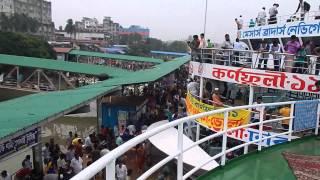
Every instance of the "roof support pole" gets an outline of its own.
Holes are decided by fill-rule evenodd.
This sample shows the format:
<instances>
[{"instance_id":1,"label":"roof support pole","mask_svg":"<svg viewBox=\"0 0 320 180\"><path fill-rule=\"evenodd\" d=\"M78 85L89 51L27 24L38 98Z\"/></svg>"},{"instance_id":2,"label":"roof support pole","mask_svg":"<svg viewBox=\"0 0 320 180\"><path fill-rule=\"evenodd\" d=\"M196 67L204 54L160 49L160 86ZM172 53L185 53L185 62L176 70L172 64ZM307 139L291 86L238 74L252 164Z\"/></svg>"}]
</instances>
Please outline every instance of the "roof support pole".
<instances>
[{"instance_id":1,"label":"roof support pole","mask_svg":"<svg viewBox=\"0 0 320 180\"><path fill-rule=\"evenodd\" d=\"M17 85L16 83L17 87L18 89L20 87L19 78L20 73L19 72L19 68L20 67L16 66L16 79Z\"/></svg>"},{"instance_id":2,"label":"roof support pole","mask_svg":"<svg viewBox=\"0 0 320 180\"><path fill-rule=\"evenodd\" d=\"M61 72L58 72L58 89L60 92L61 88Z\"/></svg>"},{"instance_id":3,"label":"roof support pole","mask_svg":"<svg viewBox=\"0 0 320 180\"><path fill-rule=\"evenodd\" d=\"M37 82L38 88L40 91L40 87L41 75L39 68L37 71Z\"/></svg>"},{"instance_id":4,"label":"roof support pole","mask_svg":"<svg viewBox=\"0 0 320 180\"><path fill-rule=\"evenodd\" d=\"M41 73L49 83L56 91L56 88L54 84L48 76L41 70Z\"/></svg>"},{"instance_id":5,"label":"roof support pole","mask_svg":"<svg viewBox=\"0 0 320 180\"><path fill-rule=\"evenodd\" d=\"M60 72L61 77L62 77L69 86L73 89L76 88L74 86L62 72Z\"/></svg>"},{"instance_id":6,"label":"roof support pole","mask_svg":"<svg viewBox=\"0 0 320 180\"><path fill-rule=\"evenodd\" d=\"M7 78L11 77L14 72L16 71L18 66L16 66L4 77Z\"/></svg>"},{"instance_id":7,"label":"roof support pole","mask_svg":"<svg viewBox=\"0 0 320 180\"><path fill-rule=\"evenodd\" d=\"M25 84L26 83L36 74L37 70L36 70L32 72L30 76L25 79L21 84Z\"/></svg>"}]
</instances>

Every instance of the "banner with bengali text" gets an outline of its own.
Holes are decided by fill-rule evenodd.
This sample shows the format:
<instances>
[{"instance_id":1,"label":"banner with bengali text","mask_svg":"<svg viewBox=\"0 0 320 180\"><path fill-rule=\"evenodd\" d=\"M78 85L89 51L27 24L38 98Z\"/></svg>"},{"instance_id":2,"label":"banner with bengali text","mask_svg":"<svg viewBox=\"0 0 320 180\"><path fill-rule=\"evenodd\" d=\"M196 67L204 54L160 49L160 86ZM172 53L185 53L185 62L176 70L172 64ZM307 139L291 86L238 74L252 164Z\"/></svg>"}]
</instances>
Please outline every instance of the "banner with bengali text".
<instances>
[{"instance_id":1,"label":"banner with bengali text","mask_svg":"<svg viewBox=\"0 0 320 180\"><path fill-rule=\"evenodd\" d=\"M190 94L188 94L186 100L187 110L189 115L192 115L200 113L214 110L219 108L206 104L199 101ZM239 140L244 142L248 142L255 141L259 139L259 130L251 128L242 128L228 133L228 137ZM229 128L247 124L249 123L250 111L246 110L239 110L237 111L233 111L229 113L228 122L229 120L228 126ZM217 132L221 130L223 126L224 118L224 113L218 114L205 118L197 119L198 123L210 129L215 132ZM288 141L288 135L281 135L264 140L262 140L261 145L265 147L273 146L274 145L283 143ZM276 133L272 132L262 131L262 138L276 135ZM295 136L290 137L293 139L299 138ZM254 143L257 145L260 143Z\"/></svg>"},{"instance_id":2,"label":"banner with bengali text","mask_svg":"<svg viewBox=\"0 0 320 180\"><path fill-rule=\"evenodd\" d=\"M195 98L189 93L188 94L186 99L186 103L188 114L191 115L197 114L205 112L223 108L224 107L217 107L210 105L201 102ZM228 128L238 127L239 126L243 125L248 124L250 117L250 111L246 110L235 110L237 111L233 111L229 112L228 123ZM219 131L219 130L223 129L224 119L224 113L221 113L210 116L209 116L202 118L197 119L198 122L209 128L213 130Z\"/></svg>"},{"instance_id":3,"label":"banner with bengali text","mask_svg":"<svg viewBox=\"0 0 320 180\"><path fill-rule=\"evenodd\" d=\"M320 80L320 76L312 75L281 72L253 69L238 67L234 67L203 63L194 62L190 62L189 73L197 76L201 76L205 78L217 80L227 82L260 87L275 89L291 91L305 92L312 93L319 93L319 89L316 87L315 83Z\"/></svg>"},{"instance_id":4,"label":"banner with bengali text","mask_svg":"<svg viewBox=\"0 0 320 180\"><path fill-rule=\"evenodd\" d=\"M243 39L255 39L274 38L280 38L289 37L293 35L295 35L298 37L309 37L320 36L320 21L318 20L314 20L312 21L301 21L289 22L281 25L277 24L261 26L246 28L240 31L240 38Z\"/></svg>"}]
</instances>

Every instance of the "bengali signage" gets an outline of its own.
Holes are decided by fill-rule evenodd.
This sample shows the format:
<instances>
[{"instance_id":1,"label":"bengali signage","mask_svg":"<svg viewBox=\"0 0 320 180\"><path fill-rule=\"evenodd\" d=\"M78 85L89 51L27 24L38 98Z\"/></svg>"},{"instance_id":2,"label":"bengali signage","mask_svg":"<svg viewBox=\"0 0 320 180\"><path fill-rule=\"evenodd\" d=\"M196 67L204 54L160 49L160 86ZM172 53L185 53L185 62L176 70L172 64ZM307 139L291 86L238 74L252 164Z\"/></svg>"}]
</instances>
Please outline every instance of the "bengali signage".
<instances>
[{"instance_id":1,"label":"bengali signage","mask_svg":"<svg viewBox=\"0 0 320 180\"><path fill-rule=\"evenodd\" d=\"M243 129L236 130L228 133L228 137L239 140L244 142L248 142L255 141L259 139L259 130L251 128L241 128ZM200 102L196 99L190 94L188 94L186 101L188 114L191 115L214 110L219 108ZM197 122L211 130L215 132L220 131L223 127L224 118L224 114L222 113L198 119L197 118ZM237 111L233 111L229 112L228 123L228 128L236 127L241 125L248 124L250 116L250 111L244 110L239 110ZM288 135L278 135L280 136L270 138L262 141L262 146L266 147L274 145L283 143L288 141ZM262 138L276 135L276 133L263 131ZM293 140L298 137L292 137ZM254 143L258 145L260 143Z\"/></svg>"},{"instance_id":2,"label":"bengali signage","mask_svg":"<svg viewBox=\"0 0 320 180\"><path fill-rule=\"evenodd\" d=\"M232 138L245 142L250 142L255 141L259 139L259 130L251 128L244 128L228 133L228 137ZM278 135L280 136L270 138L262 141L262 146L267 147L283 143L288 141L288 136L286 135ZM262 133L262 138L263 138L276 135L276 133L264 131ZM294 139L299 138L293 136L290 138ZM257 145L260 143L254 143Z\"/></svg>"},{"instance_id":3,"label":"bengali signage","mask_svg":"<svg viewBox=\"0 0 320 180\"><path fill-rule=\"evenodd\" d=\"M315 84L320 78L319 76L313 75L298 74L292 73L280 72L261 70L245 68L224 66L211 64L202 64L201 67L203 71L200 75L197 71L201 63L195 62L190 62L192 68L194 69L189 71L194 73L192 75L201 76L210 79L218 80L226 82L262 87L267 88L284 90L314 93L319 93L319 91L315 85Z\"/></svg>"},{"instance_id":4,"label":"bengali signage","mask_svg":"<svg viewBox=\"0 0 320 180\"><path fill-rule=\"evenodd\" d=\"M222 107L217 107L203 103L198 100L195 98L189 93L187 96L186 101L187 110L189 115L192 115L201 113L214 110L224 108ZM238 127L239 126L243 125L248 124L250 117L250 111L246 110L235 110L237 111L233 111L229 112L228 123L228 128ZM221 113L201 118L197 119L198 122L213 130L219 131L219 130L223 129L224 121L224 113Z\"/></svg>"},{"instance_id":5,"label":"bengali signage","mask_svg":"<svg viewBox=\"0 0 320 180\"><path fill-rule=\"evenodd\" d=\"M17 137L13 138L10 140L0 144L0 157L2 157L18 151L24 148L32 145L38 143L40 132L38 128L37 128Z\"/></svg>"},{"instance_id":6,"label":"bengali signage","mask_svg":"<svg viewBox=\"0 0 320 180\"><path fill-rule=\"evenodd\" d=\"M278 38L289 37L293 35L295 35L299 37L303 37L320 36L320 21L310 21L306 22L302 21L298 21L294 22L290 22L283 25L275 24L274 25L260 26L249 28L244 29L240 31L240 38L243 39L254 39L273 38Z\"/></svg>"}]
</instances>

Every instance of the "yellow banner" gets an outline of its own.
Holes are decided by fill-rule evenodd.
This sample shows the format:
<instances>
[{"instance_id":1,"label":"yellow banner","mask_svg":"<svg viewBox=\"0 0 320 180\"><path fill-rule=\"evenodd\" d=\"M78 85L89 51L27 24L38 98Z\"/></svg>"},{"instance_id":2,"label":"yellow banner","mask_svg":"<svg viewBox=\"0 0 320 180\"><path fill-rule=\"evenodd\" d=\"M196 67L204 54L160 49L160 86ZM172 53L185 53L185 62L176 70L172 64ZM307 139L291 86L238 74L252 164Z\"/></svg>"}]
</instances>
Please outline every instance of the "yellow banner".
<instances>
[{"instance_id":1,"label":"yellow banner","mask_svg":"<svg viewBox=\"0 0 320 180\"><path fill-rule=\"evenodd\" d=\"M217 107L210 105L201 102L195 98L189 93L188 94L186 100L186 104L188 113L189 115L193 115L201 113L219 109L224 108L222 107ZM239 126L243 125L248 124L250 116L250 111L246 110L235 110L237 111L233 111L229 112L228 123L228 128L238 127ZM224 113L218 113L220 114L216 114L209 116L197 119L197 121L207 127L216 131L223 129L224 119Z\"/></svg>"}]
</instances>

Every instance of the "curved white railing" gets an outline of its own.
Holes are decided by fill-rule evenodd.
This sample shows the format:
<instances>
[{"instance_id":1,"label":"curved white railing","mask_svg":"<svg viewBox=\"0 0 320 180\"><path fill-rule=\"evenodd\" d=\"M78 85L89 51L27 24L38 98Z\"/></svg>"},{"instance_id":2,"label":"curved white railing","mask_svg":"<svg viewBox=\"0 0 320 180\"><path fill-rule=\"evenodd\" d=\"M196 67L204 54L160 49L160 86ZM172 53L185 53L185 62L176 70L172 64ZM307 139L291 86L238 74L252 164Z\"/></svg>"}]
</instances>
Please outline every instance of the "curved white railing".
<instances>
[{"instance_id":1,"label":"curved white railing","mask_svg":"<svg viewBox=\"0 0 320 180\"><path fill-rule=\"evenodd\" d=\"M247 146L253 144L258 144L258 150L262 150L262 141L278 136L284 135L288 135L288 141L291 141L293 129L293 121L294 117L293 111L296 101L288 102L250 105L242 106L216 110L182 118L148 131L136 137L117 148L101 158L72 178L72 180L86 180L92 178L106 167L106 180L115 180L115 160L134 147L138 144L142 143L149 138L166 130L178 126L178 145L177 143L178 150L175 154L167 157L159 162L148 170L137 179L141 180L147 178L162 167L162 166L175 159L177 159L177 179L179 180L188 178L204 166L212 161L221 157L221 166L224 166L226 162L226 154ZM224 114L224 122L222 130L212 135L208 136L193 143L193 145L187 147L183 147L183 124L189 121L193 121L196 119L212 115L222 113ZM200 144L220 136L223 136L222 147L222 152L212 157L205 162L183 175L183 153ZM260 107L263 109L260 114L260 120L259 122L238 126L240 127L229 128L227 127L228 123L228 113L235 110L256 108ZM259 126L259 139L252 141L227 149L227 139L228 133L244 128L248 128L252 126ZM268 120L264 120L264 109L267 107L284 106L287 105L291 105L290 117L284 117ZM272 122L280 122L284 120L289 120L289 127L288 131L270 136L263 137L263 125ZM315 134L318 134L319 115L319 107L318 105L317 120L317 126L315 130ZM248 153L245 149L244 154Z\"/></svg>"}]
</instances>

